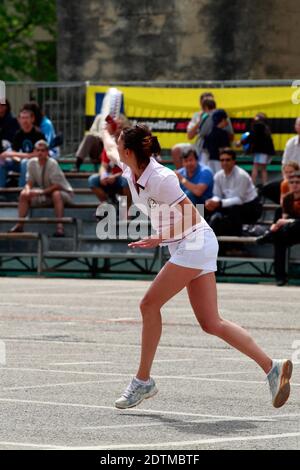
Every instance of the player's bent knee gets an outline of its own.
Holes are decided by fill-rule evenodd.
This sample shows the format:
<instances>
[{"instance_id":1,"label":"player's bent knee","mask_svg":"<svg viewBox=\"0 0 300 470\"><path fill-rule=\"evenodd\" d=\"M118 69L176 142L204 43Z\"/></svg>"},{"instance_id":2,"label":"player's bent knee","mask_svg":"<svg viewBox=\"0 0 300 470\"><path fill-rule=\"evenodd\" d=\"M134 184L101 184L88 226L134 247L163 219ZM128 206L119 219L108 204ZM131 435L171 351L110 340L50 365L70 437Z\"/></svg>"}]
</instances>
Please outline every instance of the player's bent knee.
<instances>
[{"instance_id":1,"label":"player's bent knee","mask_svg":"<svg viewBox=\"0 0 300 470\"><path fill-rule=\"evenodd\" d=\"M22 190L20 194L20 199L24 200L26 199L30 199L30 196L28 194L25 190Z\"/></svg>"},{"instance_id":2,"label":"player's bent knee","mask_svg":"<svg viewBox=\"0 0 300 470\"><path fill-rule=\"evenodd\" d=\"M203 331L208 334L216 336L219 336L221 327L221 322L200 322L200 325Z\"/></svg>"},{"instance_id":3,"label":"player's bent knee","mask_svg":"<svg viewBox=\"0 0 300 470\"><path fill-rule=\"evenodd\" d=\"M146 295L141 301L140 304L140 310L144 318L144 316L146 316L151 313L153 316L153 312L160 309L160 306L158 306L152 297Z\"/></svg>"},{"instance_id":4,"label":"player's bent knee","mask_svg":"<svg viewBox=\"0 0 300 470\"><path fill-rule=\"evenodd\" d=\"M61 199L61 194L59 190L55 190L57 191L53 191L51 195L52 197L52 199L57 199L55 200Z\"/></svg>"}]
</instances>

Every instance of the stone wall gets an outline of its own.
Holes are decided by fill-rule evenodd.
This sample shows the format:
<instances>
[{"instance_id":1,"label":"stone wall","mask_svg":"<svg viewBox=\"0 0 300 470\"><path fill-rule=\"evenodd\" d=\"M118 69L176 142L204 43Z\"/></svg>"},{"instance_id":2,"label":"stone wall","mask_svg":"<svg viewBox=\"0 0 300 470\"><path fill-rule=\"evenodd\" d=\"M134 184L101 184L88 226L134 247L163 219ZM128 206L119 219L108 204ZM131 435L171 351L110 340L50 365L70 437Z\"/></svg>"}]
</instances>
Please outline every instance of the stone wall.
<instances>
[{"instance_id":1,"label":"stone wall","mask_svg":"<svg viewBox=\"0 0 300 470\"><path fill-rule=\"evenodd\" d=\"M98 81L111 80L205 80L283 78L300 78L300 66L298 58L300 3L290 0L185 0L67 0L57 0L58 10L58 72L60 80L94 80Z\"/></svg>"}]
</instances>

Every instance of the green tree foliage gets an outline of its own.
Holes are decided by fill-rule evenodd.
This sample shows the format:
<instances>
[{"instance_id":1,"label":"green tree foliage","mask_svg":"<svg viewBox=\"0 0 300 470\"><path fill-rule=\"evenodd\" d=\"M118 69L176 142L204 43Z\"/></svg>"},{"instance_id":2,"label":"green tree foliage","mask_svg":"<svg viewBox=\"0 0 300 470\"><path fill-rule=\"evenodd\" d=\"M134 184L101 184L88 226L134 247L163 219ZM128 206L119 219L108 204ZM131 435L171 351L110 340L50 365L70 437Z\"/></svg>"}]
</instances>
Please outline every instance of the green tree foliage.
<instances>
[{"instance_id":1,"label":"green tree foliage","mask_svg":"<svg viewBox=\"0 0 300 470\"><path fill-rule=\"evenodd\" d=\"M8 81L13 80L34 79L32 80L56 80L55 48L56 40L56 4L55 0L0 0L0 79ZM37 27L41 27L53 37L53 41L44 41L39 43L35 41L35 33Z\"/></svg>"}]
</instances>

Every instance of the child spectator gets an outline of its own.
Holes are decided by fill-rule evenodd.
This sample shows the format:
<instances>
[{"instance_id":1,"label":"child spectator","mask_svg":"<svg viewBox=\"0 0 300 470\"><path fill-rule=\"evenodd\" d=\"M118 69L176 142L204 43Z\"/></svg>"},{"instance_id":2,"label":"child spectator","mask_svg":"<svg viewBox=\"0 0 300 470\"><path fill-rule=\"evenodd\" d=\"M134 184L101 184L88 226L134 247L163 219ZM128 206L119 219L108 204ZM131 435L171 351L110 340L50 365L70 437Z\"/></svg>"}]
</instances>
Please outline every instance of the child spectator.
<instances>
[{"instance_id":1,"label":"child spectator","mask_svg":"<svg viewBox=\"0 0 300 470\"><path fill-rule=\"evenodd\" d=\"M288 161L288 163L284 164L282 167L283 179L280 185L280 205L282 205L285 195L290 192L289 178L296 172L299 171L299 165L297 162L293 161Z\"/></svg>"},{"instance_id":2,"label":"child spectator","mask_svg":"<svg viewBox=\"0 0 300 470\"><path fill-rule=\"evenodd\" d=\"M262 184L266 184L268 179L267 168L267 164L271 162L271 158L275 153L275 151L270 129L267 123L267 119L265 113L258 113L255 117L252 123L250 133L242 143L244 145L249 144L248 154L253 154L253 160L252 179L254 184L256 184L258 173L261 172Z\"/></svg>"}]
</instances>

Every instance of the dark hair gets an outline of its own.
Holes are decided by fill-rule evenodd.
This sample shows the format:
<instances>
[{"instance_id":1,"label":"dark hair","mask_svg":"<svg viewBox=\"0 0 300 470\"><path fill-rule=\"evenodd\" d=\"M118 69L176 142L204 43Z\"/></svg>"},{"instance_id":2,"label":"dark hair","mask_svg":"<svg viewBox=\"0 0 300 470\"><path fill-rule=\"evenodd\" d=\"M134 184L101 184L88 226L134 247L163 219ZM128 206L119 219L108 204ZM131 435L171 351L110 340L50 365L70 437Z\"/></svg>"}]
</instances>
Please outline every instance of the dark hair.
<instances>
[{"instance_id":1,"label":"dark hair","mask_svg":"<svg viewBox=\"0 0 300 470\"><path fill-rule=\"evenodd\" d=\"M146 125L142 124L138 124L131 127L124 128L121 134L121 138L123 139L124 143L124 147L134 152L137 162L139 168L145 167L148 165L150 157L153 155L159 155L161 150L157 137L153 136L150 130Z\"/></svg>"},{"instance_id":2,"label":"dark hair","mask_svg":"<svg viewBox=\"0 0 300 470\"><path fill-rule=\"evenodd\" d=\"M221 156L221 155L226 154L230 156L231 156L232 160L236 161L236 152L232 149L229 147L225 148L220 151L220 158Z\"/></svg>"},{"instance_id":3,"label":"dark hair","mask_svg":"<svg viewBox=\"0 0 300 470\"><path fill-rule=\"evenodd\" d=\"M228 118L228 116L225 110L223 109L216 109L212 115L212 119L214 126L216 126L223 120Z\"/></svg>"},{"instance_id":4,"label":"dark hair","mask_svg":"<svg viewBox=\"0 0 300 470\"><path fill-rule=\"evenodd\" d=\"M29 114L34 117L34 114L32 110L24 108L22 108L19 113L19 116L24 112Z\"/></svg>"},{"instance_id":5,"label":"dark hair","mask_svg":"<svg viewBox=\"0 0 300 470\"><path fill-rule=\"evenodd\" d=\"M271 131L270 127L268 123L268 119L266 114L262 112L258 112L255 116L252 122L251 127L253 131L257 134L261 136L271 136Z\"/></svg>"},{"instance_id":6,"label":"dark hair","mask_svg":"<svg viewBox=\"0 0 300 470\"><path fill-rule=\"evenodd\" d=\"M255 119L258 120L262 121L266 123L268 122L268 119L266 114L262 112L258 112L255 116Z\"/></svg>"},{"instance_id":7,"label":"dark hair","mask_svg":"<svg viewBox=\"0 0 300 470\"><path fill-rule=\"evenodd\" d=\"M205 92L201 94L200 97L200 103L203 104L203 100L207 98L214 99L214 96L212 92Z\"/></svg>"},{"instance_id":8,"label":"dark hair","mask_svg":"<svg viewBox=\"0 0 300 470\"><path fill-rule=\"evenodd\" d=\"M216 101L213 99L208 97L208 98L203 99L202 104L202 108L206 107L209 111L210 110L216 109Z\"/></svg>"},{"instance_id":9,"label":"dark hair","mask_svg":"<svg viewBox=\"0 0 300 470\"><path fill-rule=\"evenodd\" d=\"M44 115L38 103L34 101L30 101L32 102L25 103L22 110L27 110L31 111L34 115L35 119L35 124L36 126L40 126L42 120Z\"/></svg>"},{"instance_id":10,"label":"dark hair","mask_svg":"<svg viewBox=\"0 0 300 470\"><path fill-rule=\"evenodd\" d=\"M184 153L182 157L184 160L188 158L188 157L192 155L194 156L196 160L198 160L198 156L195 150L194 149L190 149L188 152Z\"/></svg>"},{"instance_id":11,"label":"dark hair","mask_svg":"<svg viewBox=\"0 0 300 470\"><path fill-rule=\"evenodd\" d=\"M291 179L295 177L299 179L300 177L300 171L296 171L291 175L290 175L289 179Z\"/></svg>"}]
</instances>

